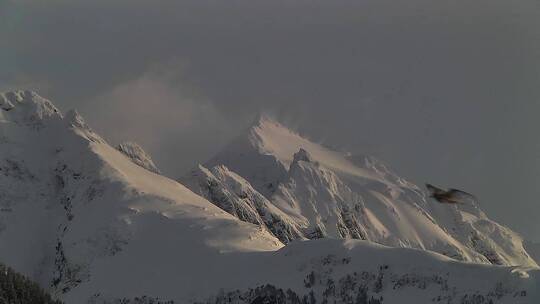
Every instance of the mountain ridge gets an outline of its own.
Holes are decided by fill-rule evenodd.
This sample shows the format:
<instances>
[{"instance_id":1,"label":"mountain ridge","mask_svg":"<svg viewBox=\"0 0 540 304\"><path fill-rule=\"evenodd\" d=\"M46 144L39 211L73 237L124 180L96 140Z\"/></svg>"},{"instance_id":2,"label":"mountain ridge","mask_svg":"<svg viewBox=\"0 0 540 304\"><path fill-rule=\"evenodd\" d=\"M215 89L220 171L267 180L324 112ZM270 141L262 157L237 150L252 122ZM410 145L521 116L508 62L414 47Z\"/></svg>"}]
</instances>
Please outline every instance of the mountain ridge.
<instances>
[{"instance_id":1,"label":"mountain ridge","mask_svg":"<svg viewBox=\"0 0 540 304\"><path fill-rule=\"evenodd\" d=\"M206 187L209 177L213 184L212 192L226 198L225 202L251 211L256 224L242 221L222 208L178 182L145 169L97 135L77 112L72 111L63 115L47 100L32 92L2 93L0 119L0 261L36 281L56 298L68 303L155 303L159 301L174 303L248 303L281 299L283 303L351 303L356 298L358 303L393 303L405 299L418 302L443 301L451 303L536 303L539 299L540 269L526 266L496 266L460 262L428 250L389 247L363 240L329 238L304 240L296 235L312 228L306 213L295 214L306 218L305 225L290 221L294 212L286 213L253 186L249 180L225 166L207 169L193 179L190 187ZM306 193L288 185L305 180L307 186L332 181L345 185L330 193L343 195L353 176L334 172L335 167L329 168L307 148L291 161L275 191L283 187L296 196ZM378 180L362 177L362 188L375 182L377 186L400 190L396 181L378 182L382 175L377 173ZM455 210L452 221L463 222L460 217L473 215L474 225L479 216ZM278 238L280 231L291 238L286 246ZM421 201L418 206L434 214L439 206L428 209ZM298 166L295 175L288 174L292 165ZM406 195L419 196L412 187ZM479 234L488 232L474 228ZM486 221L488 230L494 227Z\"/></svg>"},{"instance_id":2,"label":"mountain ridge","mask_svg":"<svg viewBox=\"0 0 540 304\"><path fill-rule=\"evenodd\" d=\"M435 204L422 189L398 175L374 157L353 155L328 148L312 142L265 115L260 115L257 121L205 164L206 168L226 167L228 171L240 176L254 189L285 214L280 220L296 223L296 227L307 239L323 237L368 239L388 246L407 247L433 250L461 260L507 265L527 264L537 266L523 248L521 237L509 229L490 220L474 201L467 206L455 206ZM196 187L191 189L214 202ZM179 179L184 183L189 183L189 174Z\"/></svg>"}]
</instances>

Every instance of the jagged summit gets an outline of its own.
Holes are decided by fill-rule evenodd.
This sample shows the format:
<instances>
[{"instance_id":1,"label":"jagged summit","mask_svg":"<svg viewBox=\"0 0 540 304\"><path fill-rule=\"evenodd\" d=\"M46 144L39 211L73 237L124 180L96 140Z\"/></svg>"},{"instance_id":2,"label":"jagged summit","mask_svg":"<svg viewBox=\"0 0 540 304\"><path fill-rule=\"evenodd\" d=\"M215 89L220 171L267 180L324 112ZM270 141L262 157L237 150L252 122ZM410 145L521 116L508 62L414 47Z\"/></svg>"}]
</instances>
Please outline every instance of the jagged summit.
<instances>
[{"instance_id":1,"label":"jagged summit","mask_svg":"<svg viewBox=\"0 0 540 304\"><path fill-rule=\"evenodd\" d=\"M373 180L385 183L390 180L384 177L394 174L383 163L372 156L353 154L346 152L333 149L321 144L314 142L276 120L267 114L259 114L249 129L242 134L215 157L219 159L220 154L224 156L226 162L230 161L231 163L235 161L231 155L239 152L243 155L246 155L248 151L240 151L242 147L249 146L258 153L266 156L270 156L285 168L289 168L291 164L294 160L298 151L300 156L307 154L311 162L317 162L324 166L337 172L367 180ZM214 159L208 163L214 163L218 161ZM229 165L230 168L234 168L234 165Z\"/></svg>"},{"instance_id":2,"label":"jagged summit","mask_svg":"<svg viewBox=\"0 0 540 304\"><path fill-rule=\"evenodd\" d=\"M461 206L442 206L431 201L422 189L393 172L387 165L373 157L336 151L305 138L266 115L260 115L254 124L204 165L207 169L223 165L243 179L294 223L294 227L306 238L355 238L364 239L390 246L419 248L435 251L459 260L508 265L537 265L524 250L521 237L509 229L492 221L474 204ZM204 196L215 204L217 202L211 196Z\"/></svg>"},{"instance_id":3,"label":"jagged summit","mask_svg":"<svg viewBox=\"0 0 540 304\"><path fill-rule=\"evenodd\" d=\"M0 93L0 107L3 111L0 111L0 119L4 121L9 121L17 123L23 123L27 125L31 125L36 128L39 128L42 124L44 120L53 120L62 119L62 114L50 101L40 96L36 92L26 90L24 91L11 91Z\"/></svg>"},{"instance_id":4,"label":"jagged summit","mask_svg":"<svg viewBox=\"0 0 540 304\"><path fill-rule=\"evenodd\" d=\"M353 177L367 181L371 180L386 181L373 172L354 165L347 157L346 153L335 151L307 139L266 115L260 115L258 119L249 129L241 134L214 157L204 164L208 168L223 164L251 182L255 189L268 196L277 189L277 185L287 179L288 171L294 159L295 153L302 149L310 154L310 159L323 166Z\"/></svg>"},{"instance_id":5,"label":"jagged summit","mask_svg":"<svg viewBox=\"0 0 540 304\"><path fill-rule=\"evenodd\" d=\"M267 115L261 115L256 123L249 130L247 136L251 144L258 148L261 153L270 154L274 156L280 162L287 168L293 160L295 153L302 149L309 152L315 160L322 159L329 157L335 157L335 152L320 145L314 143L303 137L296 132L285 126L276 120Z\"/></svg>"}]
</instances>

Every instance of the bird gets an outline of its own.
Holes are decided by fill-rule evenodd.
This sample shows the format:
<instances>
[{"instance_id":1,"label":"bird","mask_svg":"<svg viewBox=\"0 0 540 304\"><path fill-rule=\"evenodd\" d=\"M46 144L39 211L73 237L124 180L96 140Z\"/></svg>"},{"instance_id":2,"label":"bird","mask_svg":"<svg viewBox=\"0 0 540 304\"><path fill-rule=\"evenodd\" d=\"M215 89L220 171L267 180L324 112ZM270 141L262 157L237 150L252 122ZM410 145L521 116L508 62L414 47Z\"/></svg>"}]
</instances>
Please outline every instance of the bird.
<instances>
[{"instance_id":1,"label":"bird","mask_svg":"<svg viewBox=\"0 0 540 304\"><path fill-rule=\"evenodd\" d=\"M451 188L447 190L442 189L432 185L426 182L426 187L430 193L430 197L434 198L436 200L440 203L453 204L464 204L470 201L476 201L476 197L470 193L460 190Z\"/></svg>"}]
</instances>

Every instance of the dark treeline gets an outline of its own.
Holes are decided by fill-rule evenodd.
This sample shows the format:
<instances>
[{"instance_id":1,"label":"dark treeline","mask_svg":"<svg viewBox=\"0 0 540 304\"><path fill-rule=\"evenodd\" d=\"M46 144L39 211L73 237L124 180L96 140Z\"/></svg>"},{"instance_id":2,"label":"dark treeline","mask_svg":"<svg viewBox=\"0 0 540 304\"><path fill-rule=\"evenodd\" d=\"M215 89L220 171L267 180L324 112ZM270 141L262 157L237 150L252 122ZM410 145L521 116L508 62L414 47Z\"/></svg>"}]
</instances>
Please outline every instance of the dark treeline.
<instances>
[{"instance_id":1,"label":"dark treeline","mask_svg":"<svg viewBox=\"0 0 540 304\"><path fill-rule=\"evenodd\" d=\"M13 304L27 304L31 303L42 304L61 304L60 301L55 300L38 285L30 280L26 277L16 272L12 269L0 263L0 303Z\"/></svg>"}]
</instances>

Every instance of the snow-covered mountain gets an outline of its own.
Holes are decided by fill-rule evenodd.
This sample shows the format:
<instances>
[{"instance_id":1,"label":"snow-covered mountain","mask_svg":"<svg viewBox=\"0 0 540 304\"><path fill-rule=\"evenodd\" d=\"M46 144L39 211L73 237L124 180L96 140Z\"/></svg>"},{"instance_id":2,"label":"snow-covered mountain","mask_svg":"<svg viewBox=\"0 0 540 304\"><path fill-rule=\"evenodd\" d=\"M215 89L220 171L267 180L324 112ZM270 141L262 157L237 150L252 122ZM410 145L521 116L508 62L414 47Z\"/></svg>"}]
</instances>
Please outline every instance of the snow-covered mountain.
<instances>
[{"instance_id":1,"label":"snow-covered mountain","mask_svg":"<svg viewBox=\"0 0 540 304\"><path fill-rule=\"evenodd\" d=\"M420 188L395 174L383 163L371 157L350 155L329 149L306 139L266 116L261 116L253 126L231 143L206 164L195 169L180 180L192 190L242 220L247 219L222 205L244 204L253 205L263 201L264 209L250 208L264 218L270 215L271 220L246 220L251 223L264 223L268 230L285 243L293 239L309 239L325 237L363 239L394 247L405 247L432 250L458 260L505 265L536 265L523 247L523 239L509 229L490 220L473 201L467 205L442 205L429 200ZM235 197L228 195L214 195L219 192L233 193ZM288 233L283 233L284 222ZM229 180L239 181L232 185Z\"/></svg>"},{"instance_id":2,"label":"snow-covered mountain","mask_svg":"<svg viewBox=\"0 0 540 304\"><path fill-rule=\"evenodd\" d=\"M349 183L340 173L322 163L316 151L307 147L295 157L296 148L279 182L272 187L267 187L267 181L254 179L240 170L235 173L223 167L209 169L199 168L202 173L192 180L190 187L211 179L212 184L203 195L222 203L218 206L175 181L146 169L135 161L132 153L126 154L111 146L90 128L76 111L71 111L64 115L49 101L28 90L0 94L0 261L31 278L66 303L284 303L400 303L404 302L487 303L535 303L539 301L540 270L527 266L512 267L475 264L459 262L430 251L405 248L392 248L361 240L324 239L300 241L310 232L313 218L304 210L300 194L300 181L313 182L304 174L326 172L320 183L325 184L336 178ZM485 218L484 230L478 230L481 213L465 213L460 208L454 215L466 216L472 227L487 236L503 230ZM276 198L286 199L287 192L300 208L281 208ZM340 231L322 221L329 236ZM272 162L273 156L250 154L252 158L262 157ZM312 204L318 208L318 194L314 191ZM437 215L436 210L427 209L425 217ZM503 253L513 257L502 244L497 243ZM411 217L405 213L399 213L403 222ZM418 239L425 245L429 240L419 234ZM466 253L474 256L473 249L463 247ZM278 172L279 168L269 168L265 173ZM372 232L365 225L367 240ZM286 247L277 237L289 243ZM511 234L509 241L518 242Z\"/></svg>"},{"instance_id":3,"label":"snow-covered mountain","mask_svg":"<svg viewBox=\"0 0 540 304\"><path fill-rule=\"evenodd\" d=\"M58 295L70 293L75 287L90 282L104 282L111 271L124 272L126 276L137 269L118 268L135 261L159 260L158 256L171 254L170 246L183 252L178 257L185 260L226 251L246 251L275 250L282 246L281 242L259 227L240 221L174 181L140 167L122 153L109 145L89 128L81 117L74 110L64 116L48 101L31 92L6 92L0 99L0 143L0 209L0 261L29 276ZM113 261L114 266L102 268L108 261ZM127 263L116 263L117 256ZM148 274L148 283L154 277Z\"/></svg>"}]
</instances>

